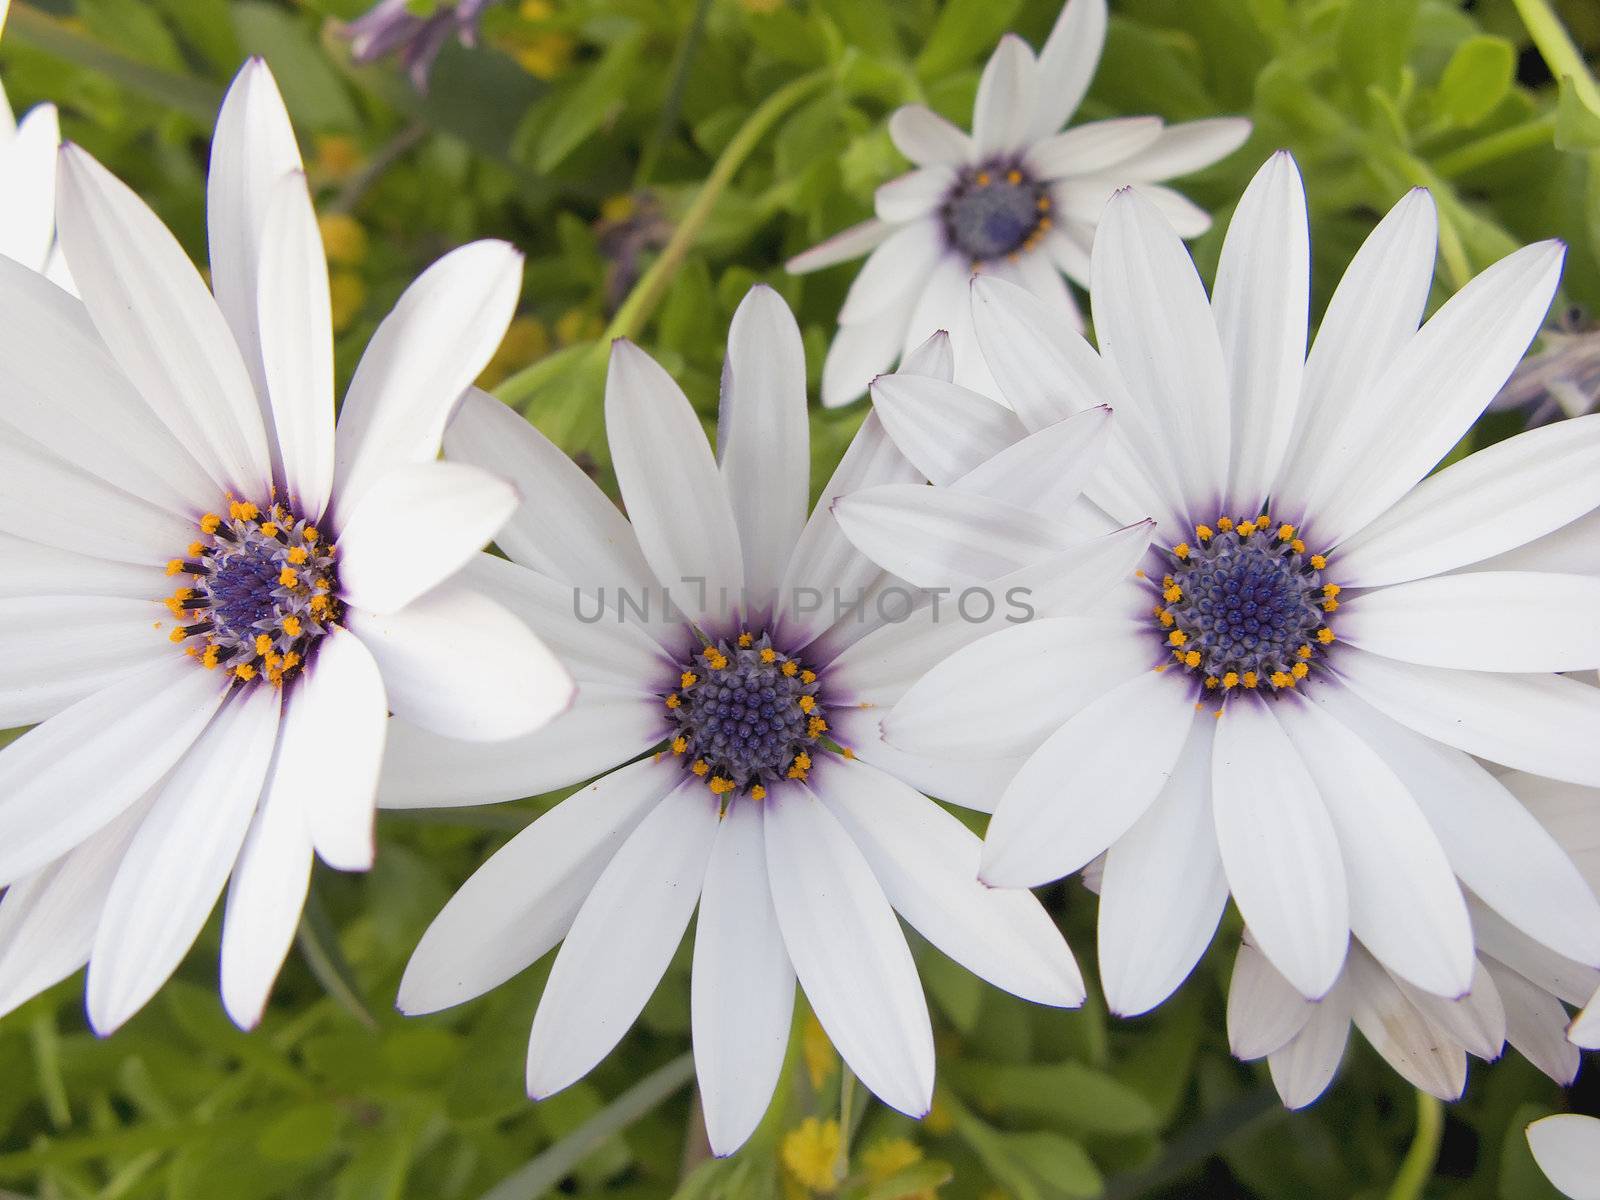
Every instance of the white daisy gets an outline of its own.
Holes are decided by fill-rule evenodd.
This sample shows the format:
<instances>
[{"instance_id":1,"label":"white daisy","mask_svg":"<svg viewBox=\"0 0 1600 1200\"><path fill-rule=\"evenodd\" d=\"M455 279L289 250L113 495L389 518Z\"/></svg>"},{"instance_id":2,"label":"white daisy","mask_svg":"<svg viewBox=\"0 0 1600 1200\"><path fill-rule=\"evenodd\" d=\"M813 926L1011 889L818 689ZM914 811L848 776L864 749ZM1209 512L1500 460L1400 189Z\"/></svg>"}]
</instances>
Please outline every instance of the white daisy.
<instances>
[{"instance_id":1,"label":"white daisy","mask_svg":"<svg viewBox=\"0 0 1600 1200\"><path fill-rule=\"evenodd\" d=\"M518 296L521 258L504 243L477 243L443 258L407 291L371 341L334 427L332 343L325 257L287 115L264 63L243 69L220 112L208 189L214 297L157 216L80 148L62 150L60 236L85 300L81 304L32 271L0 259L0 654L0 728L42 722L0 753L0 1008L3 1012L88 962L88 1017L105 1034L136 1012L178 965L232 874L222 946L222 998L239 1025L256 1022L298 922L313 852L340 869L364 869L373 858L373 801L389 711L459 737L504 738L537 728L569 703L572 680L521 622L476 592L443 583L495 533L517 503L512 487L476 468L434 461L447 415L500 341Z\"/></svg>"},{"instance_id":2,"label":"white daisy","mask_svg":"<svg viewBox=\"0 0 1600 1200\"><path fill-rule=\"evenodd\" d=\"M1184 237L1198 236L1211 226L1210 215L1159 181L1201 170L1236 150L1250 135L1249 120L1222 117L1167 126L1155 116L1114 118L1062 130L1083 100L1097 67L1106 36L1106 0L1068 0L1038 56L1015 34L1004 36L985 67L977 93L970 136L923 105L902 106L889 119L889 136L916 169L879 187L873 217L789 261L788 270L803 274L871 253L848 292L824 369L822 402L836 407L861 397L871 379L939 328L952 334L957 382L988 392L993 382L974 343L966 294L974 272L994 274L1028 288L1065 324L1082 327L1076 304L1063 275L1088 288L1094 231L1109 196L1120 186L1138 183Z\"/></svg>"},{"instance_id":3,"label":"white daisy","mask_svg":"<svg viewBox=\"0 0 1600 1200\"><path fill-rule=\"evenodd\" d=\"M928 1012L896 911L939 949L1006 990L1045 1004L1076 1006L1084 998L1080 975L1061 935L1032 895L978 884L979 839L918 788L976 807L992 804L989 772L882 747L873 714L944 653L1005 621L1003 588L999 612L917 609L841 536L828 505L859 486L918 478L869 415L808 520L808 431L801 336L778 294L759 286L741 304L730 329L714 461L699 420L679 387L650 357L625 340L614 344L605 399L610 446L631 527L591 481L525 422L488 396L469 400L446 436L447 454L507 474L524 490L525 504L497 540L512 561L484 556L467 574L521 614L573 664L581 684L578 705L541 735L481 751L427 735L395 739L380 792L385 805L483 803L549 791L608 772L511 839L457 894L428 929L403 978L398 1004L405 1013L431 1012L477 996L520 972L564 939L533 1024L526 1073L529 1094L540 1099L580 1079L617 1044L652 994L699 904L692 984L693 1044L711 1146L722 1155L744 1143L768 1105L788 1042L796 977L845 1062L885 1103L917 1116L928 1110L935 1066ZM1149 533L1142 528L1072 549L1015 582L1082 593L1110 586L1140 555ZM949 376L947 339L937 338L908 365ZM662 615L662 586L685 611Z\"/></svg>"},{"instance_id":4,"label":"white daisy","mask_svg":"<svg viewBox=\"0 0 1600 1200\"><path fill-rule=\"evenodd\" d=\"M1228 230L1211 303L1176 232L1135 189L1110 202L1095 248L1093 301L1098 354L1043 303L1000 280L974 284L976 336L1013 412L960 388L891 376L874 383L875 407L911 461L1009 442L1098 401L1117 411L1109 464L1087 491L1116 521L1152 513L1158 546L1090 637L1077 613L1004 631L956 654L911 688L882 725L890 745L903 751L1027 758L1007 787L987 834L982 877L1005 887L1044 884L1108 854L1099 920L1102 978L1114 1011L1140 1013L1168 996L1202 952L1231 893L1262 952L1304 996L1323 997L1338 979L1352 932L1388 970L1427 992L1461 996L1474 976L1472 932L1458 879L1517 928L1566 957L1600 966L1600 908L1575 867L1522 805L1471 756L1586 786L1600 785L1600 691L1553 673L1600 663L1600 579L1569 574L1465 569L1556 529L1600 505L1600 419L1586 418L1528 432L1425 477L1471 427L1535 334L1558 280L1564 248L1547 242L1507 255L1417 328L1433 278L1436 215L1427 192L1412 192L1378 226L1347 270L1307 357L1309 249L1303 186L1292 158L1280 153L1252 181ZM840 522L868 556L926 586L967 552L950 533L960 507L944 488L842 500ZM1063 537L1058 519L1029 511L965 519L969 540L1031 543L1043 555Z\"/></svg>"},{"instance_id":5,"label":"white daisy","mask_svg":"<svg viewBox=\"0 0 1600 1200\"><path fill-rule=\"evenodd\" d=\"M1395 1070L1415 1086L1443 1100L1458 1100L1465 1086L1468 1054L1493 1061L1508 1042L1562 1087L1577 1077L1581 1048L1568 1039L1569 1005L1581 1003L1600 983L1600 971L1557 954L1520 931L1475 897L1468 898L1479 954L1469 995L1451 1000L1423 991L1383 967L1359 942L1353 946L1337 984L1319 1002L1306 1001L1247 940L1240 947L1229 992L1228 1027L1233 1053L1244 1059L1266 1058L1284 1104L1299 1109L1320 1097L1337 1070L1352 1022ZM1600 791L1513 772L1500 779L1578 865L1592 891L1600 888Z\"/></svg>"},{"instance_id":6,"label":"white daisy","mask_svg":"<svg viewBox=\"0 0 1600 1200\"><path fill-rule=\"evenodd\" d=\"M1559 1114L1535 1121L1528 1126L1526 1136L1535 1160L1555 1188L1571 1200L1600 1200L1600 1119L1577 1114Z\"/></svg>"}]
</instances>

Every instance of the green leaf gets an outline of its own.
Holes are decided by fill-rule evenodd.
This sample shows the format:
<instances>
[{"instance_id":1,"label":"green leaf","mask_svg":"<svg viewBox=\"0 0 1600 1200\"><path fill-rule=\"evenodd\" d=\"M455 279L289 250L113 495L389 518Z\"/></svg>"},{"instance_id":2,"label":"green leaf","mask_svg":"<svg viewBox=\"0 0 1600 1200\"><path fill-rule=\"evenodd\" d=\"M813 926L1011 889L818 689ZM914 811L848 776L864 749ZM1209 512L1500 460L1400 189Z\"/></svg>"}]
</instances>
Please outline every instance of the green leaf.
<instances>
[{"instance_id":1,"label":"green leaf","mask_svg":"<svg viewBox=\"0 0 1600 1200\"><path fill-rule=\"evenodd\" d=\"M1591 106L1586 98L1585 89L1576 84L1569 78L1564 78L1559 83L1558 100L1556 113L1555 144L1558 149L1584 153L1600 150L1600 109Z\"/></svg>"},{"instance_id":2,"label":"green leaf","mask_svg":"<svg viewBox=\"0 0 1600 1200\"><path fill-rule=\"evenodd\" d=\"M1094 1197L1102 1190L1102 1177L1082 1145L1073 1140L1054 1133L1038 1132L1002 1135L1006 1147L1019 1163L1051 1191L1070 1197Z\"/></svg>"},{"instance_id":3,"label":"green leaf","mask_svg":"<svg viewBox=\"0 0 1600 1200\"><path fill-rule=\"evenodd\" d=\"M243 52L264 56L281 88L286 106L296 122L318 130L357 130L362 122L343 84L318 42L316 35L302 18L264 0L241 0L233 6L234 21Z\"/></svg>"},{"instance_id":4,"label":"green leaf","mask_svg":"<svg viewBox=\"0 0 1600 1200\"><path fill-rule=\"evenodd\" d=\"M1459 126L1470 127L1480 122L1498 107L1511 88L1516 67L1516 50L1509 41L1499 37L1477 36L1463 41L1456 49L1446 67L1437 89L1438 100L1443 114Z\"/></svg>"},{"instance_id":5,"label":"green leaf","mask_svg":"<svg viewBox=\"0 0 1600 1200\"><path fill-rule=\"evenodd\" d=\"M555 99L550 107L541 106L541 122L534 142L533 165L538 172L546 173L558 165L623 106L630 91L639 85L637 68L644 44L643 33L633 33L622 38L612 45L578 85Z\"/></svg>"},{"instance_id":6,"label":"green leaf","mask_svg":"<svg viewBox=\"0 0 1600 1200\"><path fill-rule=\"evenodd\" d=\"M1351 0L1345 6L1339 37L1339 61L1355 95L1364 98L1369 87L1377 87L1392 95L1399 91L1402 70L1411 49L1420 0Z\"/></svg>"},{"instance_id":7,"label":"green leaf","mask_svg":"<svg viewBox=\"0 0 1600 1200\"><path fill-rule=\"evenodd\" d=\"M916 61L917 72L925 78L939 76L963 66L988 53L1000 36L1011 26L1020 6L1020 0L950 0L942 9Z\"/></svg>"},{"instance_id":8,"label":"green leaf","mask_svg":"<svg viewBox=\"0 0 1600 1200\"><path fill-rule=\"evenodd\" d=\"M284 1162L308 1162L321 1158L333 1148L345 1120L345 1113L337 1105L324 1101L297 1106L265 1124L256 1140L255 1147L266 1159Z\"/></svg>"},{"instance_id":9,"label":"green leaf","mask_svg":"<svg viewBox=\"0 0 1600 1200\"><path fill-rule=\"evenodd\" d=\"M909 1197L932 1192L952 1179L954 1172L949 1164L936 1161L921 1161L905 1168L888 1178L871 1185L859 1194L858 1200L905 1200Z\"/></svg>"},{"instance_id":10,"label":"green leaf","mask_svg":"<svg viewBox=\"0 0 1600 1200\"><path fill-rule=\"evenodd\" d=\"M946 1077L983 1111L1060 1122L1074 1129L1103 1134L1127 1135L1151 1131L1160 1125L1155 1107L1137 1091L1108 1074L1074 1062L1020 1065L956 1062L945 1066Z\"/></svg>"}]
</instances>

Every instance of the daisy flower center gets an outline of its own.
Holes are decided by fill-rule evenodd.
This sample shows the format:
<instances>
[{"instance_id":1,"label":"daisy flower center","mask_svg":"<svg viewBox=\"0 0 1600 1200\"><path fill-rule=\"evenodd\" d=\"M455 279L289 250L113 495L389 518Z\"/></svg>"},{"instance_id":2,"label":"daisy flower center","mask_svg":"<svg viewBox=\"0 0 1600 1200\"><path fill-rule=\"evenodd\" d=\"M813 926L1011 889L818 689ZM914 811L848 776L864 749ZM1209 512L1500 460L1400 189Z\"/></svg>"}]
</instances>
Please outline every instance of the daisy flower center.
<instances>
[{"instance_id":1,"label":"daisy flower center","mask_svg":"<svg viewBox=\"0 0 1600 1200\"><path fill-rule=\"evenodd\" d=\"M189 577L165 602L179 622L169 638L208 669L224 668L240 682L281 685L303 667L312 649L339 617L342 607L337 597L336 551L308 521L276 503L265 513L251 501L231 501L226 518L212 512L199 519L199 537L187 547L187 555L167 563L168 575Z\"/></svg>"},{"instance_id":2,"label":"daisy flower center","mask_svg":"<svg viewBox=\"0 0 1600 1200\"><path fill-rule=\"evenodd\" d=\"M665 703L675 727L669 749L719 797L736 792L760 801L778 780L806 780L828 724L819 694L819 677L796 658L776 649L768 636L745 633L706 646L683 665L675 688L666 694Z\"/></svg>"},{"instance_id":3,"label":"daisy flower center","mask_svg":"<svg viewBox=\"0 0 1600 1200\"><path fill-rule=\"evenodd\" d=\"M1305 680L1334 638L1328 616L1338 608L1339 585L1325 581L1326 556L1309 552L1293 525L1273 526L1268 516L1237 521L1222 516L1212 525L1196 525L1194 543L1182 542L1162 552L1167 569L1159 587L1160 601L1153 611L1158 632L1179 666L1201 679L1209 694L1227 694L1239 689L1287 690Z\"/></svg>"},{"instance_id":4,"label":"daisy flower center","mask_svg":"<svg viewBox=\"0 0 1600 1200\"><path fill-rule=\"evenodd\" d=\"M963 171L947 197L941 212L950 244L974 263L1015 255L1034 246L1052 224L1049 217L1050 201L1046 188L1016 165L993 164Z\"/></svg>"}]
</instances>

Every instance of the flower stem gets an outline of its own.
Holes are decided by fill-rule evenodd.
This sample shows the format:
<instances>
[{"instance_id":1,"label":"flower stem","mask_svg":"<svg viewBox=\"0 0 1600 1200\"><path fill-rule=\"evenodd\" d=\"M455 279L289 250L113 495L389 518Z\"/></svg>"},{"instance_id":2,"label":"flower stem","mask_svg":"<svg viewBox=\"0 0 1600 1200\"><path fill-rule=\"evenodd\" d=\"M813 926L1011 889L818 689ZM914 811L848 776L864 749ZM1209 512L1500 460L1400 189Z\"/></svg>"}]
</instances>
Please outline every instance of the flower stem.
<instances>
[{"instance_id":1,"label":"flower stem","mask_svg":"<svg viewBox=\"0 0 1600 1200\"><path fill-rule=\"evenodd\" d=\"M1548 113L1523 123L1475 140L1443 155L1434 162L1434 169L1442 178L1453 179L1474 170L1491 165L1523 150L1547 146L1555 124L1554 113Z\"/></svg>"},{"instance_id":2,"label":"flower stem","mask_svg":"<svg viewBox=\"0 0 1600 1200\"><path fill-rule=\"evenodd\" d=\"M1417 1127L1412 1141L1394 1181L1387 1194L1386 1200L1421 1200L1425 1189L1434 1172L1442 1137L1443 1125L1443 1107L1439 1100L1419 1090L1415 1093L1417 1102Z\"/></svg>"},{"instance_id":3,"label":"flower stem","mask_svg":"<svg viewBox=\"0 0 1600 1200\"><path fill-rule=\"evenodd\" d=\"M1578 92L1580 97L1590 109L1600 111L1600 88L1578 48L1547 0L1513 0L1514 5L1551 72L1557 80L1567 79Z\"/></svg>"}]
</instances>

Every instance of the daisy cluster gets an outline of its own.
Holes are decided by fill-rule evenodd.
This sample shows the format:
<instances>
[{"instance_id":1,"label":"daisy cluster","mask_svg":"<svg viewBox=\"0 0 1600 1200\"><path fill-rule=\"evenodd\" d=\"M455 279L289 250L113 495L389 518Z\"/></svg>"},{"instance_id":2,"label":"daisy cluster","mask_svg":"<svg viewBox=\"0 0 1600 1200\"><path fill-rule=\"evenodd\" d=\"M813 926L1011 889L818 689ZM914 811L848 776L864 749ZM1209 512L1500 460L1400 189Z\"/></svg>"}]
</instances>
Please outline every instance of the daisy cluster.
<instances>
[{"instance_id":1,"label":"daisy cluster","mask_svg":"<svg viewBox=\"0 0 1600 1200\"><path fill-rule=\"evenodd\" d=\"M1249 123L1122 118L1069 127L1107 34L1104 0L1070 0L1039 52L1007 35L982 73L970 135L919 105L897 110L888 131L916 169L878 189L875 218L791 262L798 273L866 254L823 371L822 404L872 403L813 505L805 352L791 309L772 287L751 288L732 319L713 440L674 377L629 340L611 346L603 415L622 506L521 415L476 387L519 302L522 258L501 241L462 246L421 274L375 331L335 417L328 268L294 133L266 64L246 64L218 115L208 185L209 281L146 204L79 147L58 147L53 111L0 121L0 637L0 727L32 726L0 753L0 1012L85 967L89 1022L109 1035L158 992L225 893L220 994L241 1028L259 1022L302 911L313 857L343 871L372 865L375 809L462 806L571 792L490 856L434 918L399 984L402 1012L431 1013L488 992L557 950L530 1029L526 1091L540 1099L580 1081L623 1039L695 925L690 1001L695 1069L711 1149L729 1155L753 1135L781 1079L798 989L854 1075L887 1106L922 1117L933 1102L936 1046L918 969L901 923L991 984L1044 1006L1082 1005L1084 976L1035 889L1078 874L1097 896L1099 984L1114 1014L1143 1014L1172 997L1214 941L1230 902L1241 917L1226 1033L1240 1059L1264 1059L1286 1106L1311 1104L1335 1077L1352 1026L1416 1088L1457 1099L1470 1056L1494 1060L1509 1044L1563 1085L1599 1038L1600 811L1600 414L1553 420L1459 459L1450 456L1521 363L1557 292L1565 248L1547 241L1508 253L1424 317L1435 279L1436 209L1426 190L1403 195L1356 252L1312 337L1309 215L1295 159L1274 153L1238 201L1209 291L1185 246L1211 219L1164 183L1237 150ZM452 32L470 35L483 4L445 5L424 21L393 1L350 27L364 57L401 47L416 71ZM1531 1148L1569 1196L1593 1196L1600 1159L1593 1128L1570 1116L1532 1127ZM1090 342L1070 284L1088 288Z\"/></svg>"}]
</instances>

